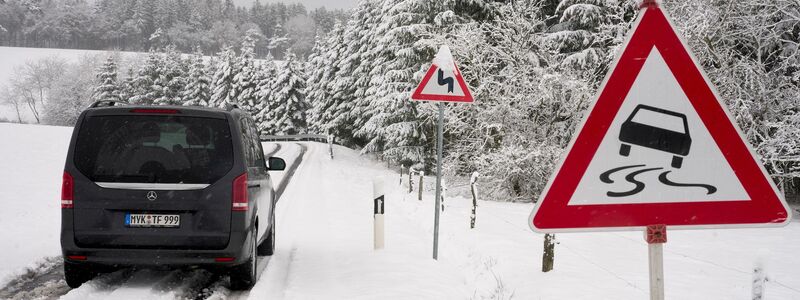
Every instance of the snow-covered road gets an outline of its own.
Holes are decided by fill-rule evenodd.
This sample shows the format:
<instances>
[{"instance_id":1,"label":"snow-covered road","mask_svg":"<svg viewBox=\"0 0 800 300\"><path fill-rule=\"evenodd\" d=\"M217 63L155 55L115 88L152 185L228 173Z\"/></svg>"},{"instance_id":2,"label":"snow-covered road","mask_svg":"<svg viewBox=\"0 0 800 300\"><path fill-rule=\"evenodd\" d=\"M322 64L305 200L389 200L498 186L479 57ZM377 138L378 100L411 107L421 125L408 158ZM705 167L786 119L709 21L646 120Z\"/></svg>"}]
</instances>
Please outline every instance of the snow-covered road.
<instances>
[{"instance_id":1,"label":"snow-covered road","mask_svg":"<svg viewBox=\"0 0 800 300\"><path fill-rule=\"evenodd\" d=\"M63 282L58 240L59 220L58 193L69 128L0 124L0 135L6 143L0 150L0 227L14 229L0 231L4 254L0 255L0 299L207 299L546 299L642 299L648 297L647 248L640 232L559 234L554 272L540 273L543 237L530 231L526 224L532 205L479 201L477 227L469 230L470 201L460 197L447 198L447 209L442 213L440 260L431 260L433 205L431 192L424 193L422 202L398 184L397 173L386 169L385 164L374 162L349 149L336 147L333 161L327 155L327 145L316 143L266 143L264 151L286 159L287 163L300 162L289 180L289 171L274 176L274 180L288 182L277 206L277 248L274 256L260 258L260 279L250 292L231 292L226 279L200 269L127 269L100 276L77 289L69 290ZM752 268L758 263L765 265L768 277L766 299L800 299L800 222L795 221L785 228L720 230L671 231L665 248L666 290L668 299L750 299ZM372 251L372 179L383 178L386 188L386 250Z\"/></svg>"}]
</instances>

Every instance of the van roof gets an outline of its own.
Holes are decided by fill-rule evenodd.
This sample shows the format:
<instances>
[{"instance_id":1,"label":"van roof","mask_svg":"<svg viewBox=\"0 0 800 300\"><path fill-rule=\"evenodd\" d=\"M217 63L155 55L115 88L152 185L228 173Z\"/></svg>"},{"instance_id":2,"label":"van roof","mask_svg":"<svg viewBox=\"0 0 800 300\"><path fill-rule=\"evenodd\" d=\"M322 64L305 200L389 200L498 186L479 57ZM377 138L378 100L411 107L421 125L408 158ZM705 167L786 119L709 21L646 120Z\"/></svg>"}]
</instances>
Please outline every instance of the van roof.
<instances>
[{"instance_id":1,"label":"van roof","mask_svg":"<svg viewBox=\"0 0 800 300\"><path fill-rule=\"evenodd\" d=\"M89 108L85 111L87 116L118 115L148 114L153 115L169 115L174 114L180 116L204 117L211 118L226 118L227 115L237 118L246 113L237 108L230 110L197 106L176 106L170 105L164 106L142 105L128 105L118 106L106 106Z\"/></svg>"}]
</instances>

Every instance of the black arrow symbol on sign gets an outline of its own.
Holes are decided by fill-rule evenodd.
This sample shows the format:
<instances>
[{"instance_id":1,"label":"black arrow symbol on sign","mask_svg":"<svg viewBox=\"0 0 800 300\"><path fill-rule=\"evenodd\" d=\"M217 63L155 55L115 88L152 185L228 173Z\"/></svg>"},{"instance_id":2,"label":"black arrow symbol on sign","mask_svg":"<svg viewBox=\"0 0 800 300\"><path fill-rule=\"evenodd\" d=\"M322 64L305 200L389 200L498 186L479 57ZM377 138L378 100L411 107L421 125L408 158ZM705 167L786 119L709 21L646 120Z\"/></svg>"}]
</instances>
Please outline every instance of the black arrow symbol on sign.
<instances>
[{"instance_id":1,"label":"black arrow symbol on sign","mask_svg":"<svg viewBox=\"0 0 800 300\"><path fill-rule=\"evenodd\" d=\"M453 78L451 77L444 78L444 74L443 70L439 69L438 72L438 77L437 79L438 85L442 86L446 84L448 85L448 93L452 93L453 92L453 88L454 82Z\"/></svg>"}]
</instances>

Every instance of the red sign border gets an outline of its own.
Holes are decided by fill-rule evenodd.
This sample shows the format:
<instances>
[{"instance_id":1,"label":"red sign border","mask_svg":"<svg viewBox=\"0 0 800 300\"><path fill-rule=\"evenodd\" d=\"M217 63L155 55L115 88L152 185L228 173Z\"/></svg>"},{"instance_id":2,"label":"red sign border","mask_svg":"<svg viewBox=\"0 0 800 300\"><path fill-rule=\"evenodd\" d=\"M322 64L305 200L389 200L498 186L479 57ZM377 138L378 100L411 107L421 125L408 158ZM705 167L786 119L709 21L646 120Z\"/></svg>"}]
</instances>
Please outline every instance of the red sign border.
<instances>
[{"instance_id":1,"label":"red sign border","mask_svg":"<svg viewBox=\"0 0 800 300\"><path fill-rule=\"evenodd\" d=\"M644 8L605 79L598 96L571 142L567 153L552 176L529 218L529 225L536 232L640 230L651 224L665 224L671 228L770 227L783 226L791 220L791 211L764 169L755 159L755 154L745 142L740 130L732 123L730 114L719 99L718 94L696 62L664 11L658 5ZM752 200L732 199L728 201L707 201L670 203L567 205L608 129L643 66L646 59L653 47L657 48L717 144L725 145L723 154Z\"/></svg>"},{"instance_id":2,"label":"red sign border","mask_svg":"<svg viewBox=\"0 0 800 300\"><path fill-rule=\"evenodd\" d=\"M455 78L464 94L464 96L452 96L444 95L422 94L422 91L433 76L433 75L439 68L436 64L432 64L428 71L418 86L412 94L411 99L415 101L433 101L446 102L469 103L475 102L468 87L465 82L461 73L457 65L454 62L455 72Z\"/></svg>"}]
</instances>

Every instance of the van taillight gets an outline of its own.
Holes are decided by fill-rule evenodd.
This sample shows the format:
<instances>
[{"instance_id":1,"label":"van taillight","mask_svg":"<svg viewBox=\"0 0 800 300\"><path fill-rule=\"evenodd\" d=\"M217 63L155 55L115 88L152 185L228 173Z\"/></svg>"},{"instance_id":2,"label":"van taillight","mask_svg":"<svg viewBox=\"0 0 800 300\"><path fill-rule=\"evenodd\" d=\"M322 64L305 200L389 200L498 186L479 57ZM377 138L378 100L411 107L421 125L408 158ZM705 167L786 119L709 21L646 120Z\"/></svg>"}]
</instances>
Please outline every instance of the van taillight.
<instances>
[{"instance_id":1,"label":"van taillight","mask_svg":"<svg viewBox=\"0 0 800 300\"><path fill-rule=\"evenodd\" d=\"M232 200L232 211L248 211L248 204L247 181L247 173L244 173L234 179L233 183Z\"/></svg>"},{"instance_id":2,"label":"van taillight","mask_svg":"<svg viewBox=\"0 0 800 300\"><path fill-rule=\"evenodd\" d=\"M74 192L74 181L72 176L66 171L64 171L62 179L61 204L61 208L66 208L70 209L73 208Z\"/></svg>"}]
</instances>

